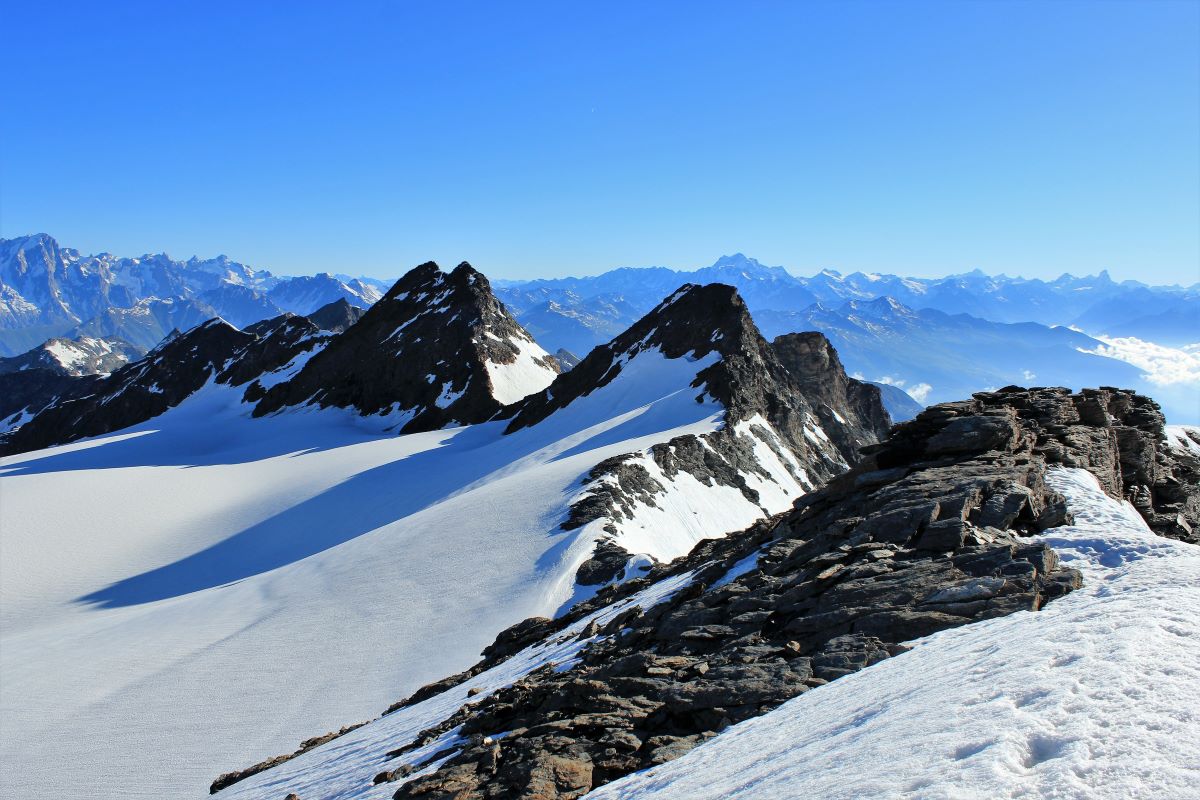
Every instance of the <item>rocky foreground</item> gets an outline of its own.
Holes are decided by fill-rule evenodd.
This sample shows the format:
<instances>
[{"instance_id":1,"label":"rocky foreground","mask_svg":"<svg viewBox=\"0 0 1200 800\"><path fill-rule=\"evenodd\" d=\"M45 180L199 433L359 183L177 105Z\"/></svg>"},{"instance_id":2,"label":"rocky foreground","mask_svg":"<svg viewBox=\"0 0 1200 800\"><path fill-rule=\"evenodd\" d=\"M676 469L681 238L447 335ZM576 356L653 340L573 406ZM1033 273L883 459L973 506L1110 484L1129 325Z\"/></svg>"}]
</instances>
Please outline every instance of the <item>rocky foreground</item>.
<instances>
[{"instance_id":1,"label":"rocky foreground","mask_svg":"<svg viewBox=\"0 0 1200 800\"><path fill-rule=\"evenodd\" d=\"M396 798L574 798L623 775L674 759L735 722L757 716L806 691L902 652L906 642L937 631L1019 611L1033 611L1080 586L1079 572L1061 568L1052 549L1024 537L1068 521L1064 500L1046 487L1046 470L1053 464L1086 468L1112 496L1130 499L1159 534L1194 540L1198 494L1196 463L1166 446L1162 417L1153 401L1122 390L1011 389L929 409L870 448L855 469L798 501L796 508L733 536L703 542L685 558L652 569L645 577L607 588L560 619L530 619L504 632L471 670L426 687L387 711L392 714L439 694L556 635L593 612L670 577L690 576L684 588L646 610L636 607L582 633L591 641L573 665L546 666L489 695L483 692L439 723L379 754L376 769L358 778L365 784L396 783ZM215 780L213 793L288 760L282 757ZM306 743L309 750L337 734Z\"/></svg>"}]
</instances>

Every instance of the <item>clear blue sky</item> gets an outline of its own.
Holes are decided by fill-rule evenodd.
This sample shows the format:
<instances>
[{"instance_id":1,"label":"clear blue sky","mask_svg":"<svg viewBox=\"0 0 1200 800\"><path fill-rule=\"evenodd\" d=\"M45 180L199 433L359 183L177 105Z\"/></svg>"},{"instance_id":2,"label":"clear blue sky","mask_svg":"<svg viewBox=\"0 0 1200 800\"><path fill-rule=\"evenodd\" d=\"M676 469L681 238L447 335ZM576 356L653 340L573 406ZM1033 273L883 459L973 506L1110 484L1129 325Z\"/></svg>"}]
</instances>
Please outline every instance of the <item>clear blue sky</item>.
<instances>
[{"instance_id":1,"label":"clear blue sky","mask_svg":"<svg viewBox=\"0 0 1200 800\"><path fill-rule=\"evenodd\" d=\"M86 252L226 255L285 274L333 271L391 277L430 257L446 265L466 259L493 276L524 277L594 272L620 265L699 266L737 250L803 274L825 267L936 275L976 268L1038 277L1108 268L1115 275L1165 283L1200 279L1200 2L683 3L113 2L76 4L1 1L0 236L45 231Z\"/></svg>"}]
</instances>

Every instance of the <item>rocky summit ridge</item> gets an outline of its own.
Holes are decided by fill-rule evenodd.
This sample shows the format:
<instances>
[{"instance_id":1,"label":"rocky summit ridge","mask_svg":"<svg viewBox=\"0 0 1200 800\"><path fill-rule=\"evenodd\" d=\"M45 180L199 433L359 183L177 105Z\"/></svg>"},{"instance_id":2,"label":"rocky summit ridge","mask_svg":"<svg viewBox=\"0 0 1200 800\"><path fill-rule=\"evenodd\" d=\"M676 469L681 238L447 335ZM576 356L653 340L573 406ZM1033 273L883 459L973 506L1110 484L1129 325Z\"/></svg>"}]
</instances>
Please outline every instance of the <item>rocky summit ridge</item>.
<instances>
[{"instance_id":1,"label":"rocky summit ridge","mask_svg":"<svg viewBox=\"0 0 1200 800\"><path fill-rule=\"evenodd\" d=\"M723 409L721 425L713 433L680 435L647 450L615 456L595 466L585 480L583 496L573 503L563 529L571 530L595 523L602 528L593 557L581 566L577 579L583 585L600 585L623 575L632 555L623 527L637 527L638 509L661 504L682 472L704 487L727 487L737 491L764 516L782 509L768 505L762 490L780 491L793 498L846 470L859 456L859 448L879 440L891 425L876 388L848 377L828 342L819 332L769 344L760 334L736 288L720 284L682 286L624 333L593 351L544 390L505 410L509 433L538 424L556 412L618 380L638 357L684 359L698 364L689 388L698 403L713 400ZM806 360L797 354L808 347L822 354Z\"/></svg>"},{"instance_id":2,"label":"rocky summit ridge","mask_svg":"<svg viewBox=\"0 0 1200 800\"><path fill-rule=\"evenodd\" d=\"M1169 443L1154 401L1120 390L1007 389L929 409L865 450L859 465L803 498L790 510L733 535L701 542L687 557L651 568L645 576L606 588L558 619L531 618L501 634L476 666L416 692L386 711L428 721L421 733L378 741L377 770L356 780L396 784L395 798L576 798L623 775L674 759L734 723L764 713L792 697L902 652L906 642L934 632L1022 610L1035 611L1081 585L1079 572L1061 567L1053 549L1025 537L1071 521L1064 498L1047 487L1047 471L1057 465L1086 468L1112 496L1131 498L1156 531L1181 536L1200 490L1191 467ZM531 667L512 682L497 678L489 689L453 694L465 681L478 688L512 662L537 664L536 654L563 646L564 636L583 643L570 662ZM217 779L214 792L271 768L273 785L287 791L286 756ZM465 698L457 710L440 719L423 716L444 696ZM661 601L642 605L632 601L669 583ZM346 732L310 741L313 748Z\"/></svg>"},{"instance_id":3,"label":"rocky summit ridge","mask_svg":"<svg viewBox=\"0 0 1200 800\"><path fill-rule=\"evenodd\" d=\"M486 278L465 262L446 274L430 261L408 272L374 305L321 352L315 355L296 376L269 389L253 412L259 416L297 405L352 408L365 415L386 413L402 415L401 432L438 429L452 423L473 424L492 418L502 407L546 386L559 372L558 364L515 322L494 295Z\"/></svg>"},{"instance_id":4,"label":"rocky summit ridge","mask_svg":"<svg viewBox=\"0 0 1200 800\"><path fill-rule=\"evenodd\" d=\"M305 317L287 314L239 330L218 317L167 339L140 359L121 368L106 377L86 376L68 379L69 383L47 386L37 398L41 407L29 420L0 437L0 454L19 453L113 432L151 419L178 405L210 382L237 387L248 383L247 396L262 395L256 380L265 373L282 368L298 356L320 345L326 337Z\"/></svg>"}]
</instances>

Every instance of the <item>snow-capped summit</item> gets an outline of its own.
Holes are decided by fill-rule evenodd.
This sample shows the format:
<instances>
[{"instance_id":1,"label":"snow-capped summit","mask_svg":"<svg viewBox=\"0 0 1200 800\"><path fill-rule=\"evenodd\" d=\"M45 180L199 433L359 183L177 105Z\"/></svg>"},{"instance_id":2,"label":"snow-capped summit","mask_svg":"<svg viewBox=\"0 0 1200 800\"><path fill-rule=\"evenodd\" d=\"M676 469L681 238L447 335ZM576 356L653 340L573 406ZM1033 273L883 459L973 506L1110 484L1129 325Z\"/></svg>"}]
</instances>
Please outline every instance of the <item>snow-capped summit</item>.
<instances>
[{"instance_id":1,"label":"snow-capped summit","mask_svg":"<svg viewBox=\"0 0 1200 800\"><path fill-rule=\"evenodd\" d=\"M481 422L495 415L502 407L543 389L559 372L558 364L516 323L492 293L488 279L464 262L447 275L431 261L408 272L362 318L307 364L295 377L270 389L254 411L257 417L291 406L312 404L356 409L363 414L400 414L403 432L437 429L447 425Z\"/></svg>"},{"instance_id":2,"label":"snow-capped summit","mask_svg":"<svg viewBox=\"0 0 1200 800\"><path fill-rule=\"evenodd\" d=\"M108 373L139 357L145 351L119 339L107 338L80 337L75 339L51 338L41 345L21 355L8 358L0 358L0 374L36 369L46 369L61 375L74 376Z\"/></svg>"}]
</instances>

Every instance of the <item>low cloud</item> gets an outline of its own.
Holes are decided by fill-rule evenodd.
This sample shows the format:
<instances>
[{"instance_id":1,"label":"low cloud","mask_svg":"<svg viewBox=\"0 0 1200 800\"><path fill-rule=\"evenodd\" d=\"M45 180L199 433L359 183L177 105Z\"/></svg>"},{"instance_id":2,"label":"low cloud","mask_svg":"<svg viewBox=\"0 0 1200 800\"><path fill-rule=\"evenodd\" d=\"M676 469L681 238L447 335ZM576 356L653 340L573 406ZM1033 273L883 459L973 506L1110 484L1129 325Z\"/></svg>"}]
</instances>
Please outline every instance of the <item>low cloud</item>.
<instances>
[{"instance_id":1,"label":"low cloud","mask_svg":"<svg viewBox=\"0 0 1200 800\"><path fill-rule=\"evenodd\" d=\"M1200 344L1187 345L1182 348L1171 348L1133 337L1113 337L1095 336L1102 344L1090 350L1077 348L1080 352L1113 358L1130 364L1144 371L1143 379L1160 386L1195 383L1200 384Z\"/></svg>"},{"instance_id":2,"label":"low cloud","mask_svg":"<svg viewBox=\"0 0 1200 800\"><path fill-rule=\"evenodd\" d=\"M1032 381L1036 379L1036 374L1029 370L1024 370L1022 373L1022 377L1024 381L1028 382Z\"/></svg>"},{"instance_id":3,"label":"low cloud","mask_svg":"<svg viewBox=\"0 0 1200 800\"><path fill-rule=\"evenodd\" d=\"M928 397L933 387L928 383L921 382L910 387L906 390L908 394L921 404L925 404Z\"/></svg>"},{"instance_id":4,"label":"low cloud","mask_svg":"<svg viewBox=\"0 0 1200 800\"><path fill-rule=\"evenodd\" d=\"M907 387L907 381L904 379L895 378L891 376L881 376L874 382L894 386L903 390L911 397L921 404L925 404L928 397L933 388L930 384L922 382Z\"/></svg>"}]
</instances>

